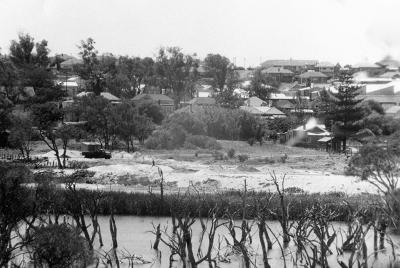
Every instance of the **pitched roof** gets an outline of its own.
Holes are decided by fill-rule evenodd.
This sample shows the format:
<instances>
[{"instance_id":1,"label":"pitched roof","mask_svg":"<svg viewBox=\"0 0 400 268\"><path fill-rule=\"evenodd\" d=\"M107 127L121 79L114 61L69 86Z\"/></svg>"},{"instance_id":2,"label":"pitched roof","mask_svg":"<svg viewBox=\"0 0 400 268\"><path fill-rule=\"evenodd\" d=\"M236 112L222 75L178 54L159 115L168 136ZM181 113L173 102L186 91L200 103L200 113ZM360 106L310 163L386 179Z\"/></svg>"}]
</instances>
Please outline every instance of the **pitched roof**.
<instances>
[{"instance_id":1,"label":"pitched roof","mask_svg":"<svg viewBox=\"0 0 400 268\"><path fill-rule=\"evenodd\" d=\"M382 66L383 66L389 69L398 69L400 66L400 62L396 60L389 56L386 57L380 61L375 64Z\"/></svg>"},{"instance_id":2,"label":"pitched roof","mask_svg":"<svg viewBox=\"0 0 400 268\"><path fill-rule=\"evenodd\" d=\"M293 96L288 96L282 93L271 93L269 99L274 100L289 100L293 99Z\"/></svg>"},{"instance_id":3,"label":"pitched roof","mask_svg":"<svg viewBox=\"0 0 400 268\"><path fill-rule=\"evenodd\" d=\"M335 67L335 64L328 62L320 62L315 66L318 67Z\"/></svg>"},{"instance_id":4,"label":"pitched roof","mask_svg":"<svg viewBox=\"0 0 400 268\"><path fill-rule=\"evenodd\" d=\"M66 87L78 87L78 86L77 82L73 81L66 81L65 83L65 81L61 83L61 86L65 88Z\"/></svg>"},{"instance_id":5,"label":"pitched roof","mask_svg":"<svg viewBox=\"0 0 400 268\"><path fill-rule=\"evenodd\" d=\"M353 65L352 64L352 68L379 68L380 66L374 63L362 62L361 63L357 63Z\"/></svg>"},{"instance_id":6,"label":"pitched roof","mask_svg":"<svg viewBox=\"0 0 400 268\"><path fill-rule=\"evenodd\" d=\"M264 67L277 66L302 66L315 65L319 62L315 60L296 60L290 59L288 60L268 60L264 62L261 65Z\"/></svg>"},{"instance_id":7,"label":"pitched roof","mask_svg":"<svg viewBox=\"0 0 400 268\"><path fill-rule=\"evenodd\" d=\"M274 107L258 106L260 107L248 106L241 106L240 109L248 112L254 115L274 116L276 115L281 116L286 116L285 114L278 109Z\"/></svg>"},{"instance_id":8,"label":"pitched roof","mask_svg":"<svg viewBox=\"0 0 400 268\"><path fill-rule=\"evenodd\" d=\"M397 106L392 106L388 108L385 112L387 115L392 115L396 114L400 112L400 106L395 105Z\"/></svg>"},{"instance_id":9,"label":"pitched roof","mask_svg":"<svg viewBox=\"0 0 400 268\"><path fill-rule=\"evenodd\" d=\"M121 99L115 96L110 93L106 92L101 92L100 95L101 96L106 99L110 101L118 101ZM79 98L80 97L86 96L94 94L95 93L91 92L84 91L79 93L75 96Z\"/></svg>"},{"instance_id":10,"label":"pitched roof","mask_svg":"<svg viewBox=\"0 0 400 268\"><path fill-rule=\"evenodd\" d=\"M254 71L252 70L237 70L235 71L238 75L239 80L242 80L250 78L253 75Z\"/></svg>"},{"instance_id":11,"label":"pitched roof","mask_svg":"<svg viewBox=\"0 0 400 268\"><path fill-rule=\"evenodd\" d=\"M259 98L255 96L250 97L247 101L247 106L257 107L262 106L267 106L267 103Z\"/></svg>"},{"instance_id":12,"label":"pitched roof","mask_svg":"<svg viewBox=\"0 0 400 268\"><path fill-rule=\"evenodd\" d=\"M294 109L295 107L295 105L291 102L288 100L278 100L275 105L279 108L286 109Z\"/></svg>"},{"instance_id":13,"label":"pitched roof","mask_svg":"<svg viewBox=\"0 0 400 268\"><path fill-rule=\"evenodd\" d=\"M214 105L216 104L216 100L214 98L208 97L196 97L189 101L189 104L202 105Z\"/></svg>"},{"instance_id":14,"label":"pitched roof","mask_svg":"<svg viewBox=\"0 0 400 268\"><path fill-rule=\"evenodd\" d=\"M400 77L400 71L389 71L387 72L386 72L379 76L381 78L389 78Z\"/></svg>"},{"instance_id":15,"label":"pitched roof","mask_svg":"<svg viewBox=\"0 0 400 268\"><path fill-rule=\"evenodd\" d=\"M306 72L305 72L299 75L300 78L326 78L328 77L324 74L320 72L314 71L308 71Z\"/></svg>"},{"instance_id":16,"label":"pitched roof","mask_svg":"<svg viewBox=\"0 0 400 268\"><path fill-rule=\"evenodd\" d=\"M261 73L266 74L285 74L290 75L288 74L293 74L293 72L282 67L269 67L269 68L262 70Z\"/></svg>"},{"instance_id":17,"label":"pitched roof","mask_svg":"<svg viewBox=\"0 0 400 268\"><path fill-rule=\"evenodd\" d=\"M133 101L151 101L156 102L162 104L173 104L174 102L174 100L166 95L162 94L152 94L142 93L144 94L139 94L132 98Z\"/></svg>"},{"instance_id":18,"label":"pitched roof","mask_svg":"<svg viewBox=\"0 0 400 268\"><path fill-rule=\"evenodd\" d=\"M69 59L64 61L60 63L61 68L70 68L74 65L83 63L82 59L72 58Z\"/></svg>"},{"instance_id":19,"label":"pitched roof","mask_svg":"<svg viewBox=\"0 0 400 268\"><path fill-rule=\"evenodd\" d=\"M379 103L400 103L400 95L363 95L358 98L362 98L365 101L369 100L373 100Z\"/></svg>"}]
</instances>

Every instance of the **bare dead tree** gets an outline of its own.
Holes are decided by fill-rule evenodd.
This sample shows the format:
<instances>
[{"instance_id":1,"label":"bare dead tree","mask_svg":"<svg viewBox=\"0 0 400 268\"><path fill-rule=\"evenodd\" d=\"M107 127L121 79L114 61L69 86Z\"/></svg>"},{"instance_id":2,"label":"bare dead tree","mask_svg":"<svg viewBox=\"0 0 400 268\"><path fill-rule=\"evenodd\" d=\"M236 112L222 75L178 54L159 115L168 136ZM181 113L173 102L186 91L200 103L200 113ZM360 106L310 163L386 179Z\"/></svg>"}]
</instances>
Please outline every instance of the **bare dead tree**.
<instances>
[{"instance_id":1,"label":"bare dead tree","mask_svg":"<svg viewBox=\"0 0 400 268\"><path fill-rule=\"evenodd\" d=\"M211 267L216 265L217 254L214 254L214 247L217 229L221 227L224 223L221 223L219 216L220 212L218 206L216 205L208 211L207 217L203 219L200 213L201 205L194 212L188 205L190 199L198 198L198 201L202 201L200 193L196 196L189 193L175 197L178 199L174 206L170 208L172 217L172 230L170 234L168 228L164 228L159 240L171 249L170 262L171 264L174 255L179 255L184 267L189 263L191 268L195 268L204 262L208 262ZM200 224L201 228L199 242L197 248L194 244L192 226L197 220ZM153 233L157 235L158 227L153 226ZM203 253L202 246L206 241L207 247Z\"/></svg>"},{"instance_id":2,"label":"bare dead tree","mask_svg":"<svg viewBox=\"0 0 400 268\"><path fill-rule=\"evenodd\" d=\"M66 189L65 196L66 194L66 201L68 214L70 214L74 220L77 226L82 232L89 245L90 249L93 249L94 242L97 234L99 238L99 243L101 247L103 244L100 227L98 223L98 215L100 206L100 202L104 199L104 193L98 190L93 192L89 195L83 192L76 189L76 182L72 177L71 180L67 181L65 185ZM89 215L91 220L92 230L90 233L89 229L90 225L87 224L84 216Z\"/></svg>"},{"instance_id":3,"label":"bare dead tree","mask_svg":"<svg viewBox=\"0 0 400 268\"><path fill-rule=\"evenodd\" d=\"M118 248L117 235L117 227L115 221L113 209L111 209L110 219L109 220L110 230L112 241L112 251L115 263L117 268L121 267L120 266L117 249Z\"/></svg>"},{"instance_id":4,"label":"bare dead tree","mask_svg":"<svg viewBox=\"0 0 400 268\"><path fill-rule=\"evenodd\" d=\"M254 223L250 224L246 217L247 203L247 193L248 193L246 180L244 180L244 190L240 194L242 203L242 207L240 212L242 217L241 223L239 226L235 224L235 213L226 212L225 217L229 219L225 226L228 230L229 234L229 238L233 240L232 249L242 255L245 267L249 268L252 262L250 258L252 253L249 250L249 246L252 242L252 236L251 231ZM240 230L240 236L237 236L237 230ZM225 240L229 243L227 239Z\"/></svg>"},{"instance_id":5,"label":"bare dead tree","mask_svg":"<svg viewBox=\"0 0 400 268\"><path fill-rule=\"evenodd\" d=\"M290 203L288 203L286 198L285 183L286 174L283 175L280 181L279 180L275 172L273 171L269 173L271 178L269 181L273 183L277 192L278 197L280 201L280 210L281 211L277 212L270 210L270 213L276 216L281 226L283 234L282 236L283 238L283 243L284 247L287 247L290 241L290 234L289 211Z\"/></svg>"},{"instance_id":6,"label":"bare dead tree","mask_svg":"<svg viewBox=\"0 0 400 268\"><path fill-rule=\"evenodd\" d=\"M270 215L269 210L270 203L272 196L273 195L268 195L270 196L266 196L263 198L255 198L254 201L255 202L254 206L256 209L256 217L258 229L258 233L261 247L263 256L263 261L264 267L269 268L270 268L270 266L268 262L268 256L267 252L272 249L273 244L267 230L266 225L266 221L268 216Z\"/></svg>"}]
</instances>

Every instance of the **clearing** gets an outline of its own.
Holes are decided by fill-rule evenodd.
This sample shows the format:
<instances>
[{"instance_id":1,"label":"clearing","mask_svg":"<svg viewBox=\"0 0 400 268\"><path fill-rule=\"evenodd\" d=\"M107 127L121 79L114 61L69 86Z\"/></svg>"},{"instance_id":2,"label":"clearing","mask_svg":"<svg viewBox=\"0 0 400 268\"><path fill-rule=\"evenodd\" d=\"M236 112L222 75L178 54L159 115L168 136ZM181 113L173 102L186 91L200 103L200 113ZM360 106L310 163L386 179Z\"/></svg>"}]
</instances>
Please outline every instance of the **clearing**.
<instances>
[{"instance_id":1,"label":"clearing","mask_svg":"<svg viewBox=\"0 0 400 268\"><path fill-rule=\"evenodd\" d=\"M344 155L330 154L324 151L267 143L260 146L256 144L251 147L247 142L237 141L219 141L224 148L218 152L225 154L224 160L215 160L214 156L215 152L208 150L189 150L185 149L175 150L144 150L132 153L120 151L113 151L111 160L101 159L84 159L79 150L68 150L69 161L85 162L89 170L95 172L93 184L97 184L96 187L127 191L148 191L150 185L154 185L154 181L159 179L158 168L152 166L153 160L157 166L162 169L165 181L168 185L166 191L177 191L194 185L198 189L209 192L242 189L245 179L250 190L275 190L270 180L270 173L274 172L279 177L285 176L286 180L285 186L299 188L307 192L320 192L341 191L349 194L366 192L375 193L375 189L368 183L351 176L345 176L344 171L347 159ZM36 156L47 157L51 160L55 158L53 152L46 150L38 143L35 147ZM247 154L249 159L243 162L239 161L237 156L241 154ZM235 149L235 157L230 159L226 156L229 149ZM82 184L81 187L93 188L93 185ZM288 159L283 160L286 154ZM71 172L69 169L64 172ZM157 192L157 187L153 188Z\"/></svg>"}]
</instances>

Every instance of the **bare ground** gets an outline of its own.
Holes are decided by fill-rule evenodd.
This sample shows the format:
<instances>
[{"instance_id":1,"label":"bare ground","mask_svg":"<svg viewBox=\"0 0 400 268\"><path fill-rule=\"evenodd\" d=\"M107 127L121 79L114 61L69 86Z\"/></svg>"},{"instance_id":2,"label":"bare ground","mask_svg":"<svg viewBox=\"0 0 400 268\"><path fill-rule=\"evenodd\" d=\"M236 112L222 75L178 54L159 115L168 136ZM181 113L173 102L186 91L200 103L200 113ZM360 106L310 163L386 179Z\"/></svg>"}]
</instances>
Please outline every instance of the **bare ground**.
<instances>
[{"instance_id":1,"label":"bare ground","mask_svg":"<svg viewBox=\"0 0 400 268\"><path fill-rule=\"evenodd\" d=\"M344 155L330 154L322 151L268 143L261 146L257 145L250 146L248 143L239 141L219 141L223 148L220 152L226 155L224 160L214 160L214 151L206 150L144 150L132 153L120 151L114 151L110 160L100 159L86 159L82 157L79 150L68 150L69 160L86 162L89 166L88 170L95 172L94 183L118 190L133 191L145 191L160 177L157 168L152 166L153 160L162 170L170 191L174 191L191 186L208 191L219 191L242 188L245 179L250 189L259 190L275 190L270 180L270 173L275 172L279 178L286 177L286 187L296 187L308 192L318 192L341 191L349 193L374 192L373 188L366 182L361 182L356 178L343 175L347 159ZM42 144L36 143L35 153L40 156L54 157L53 152L49 152ZM248 161L240 162L236 156L240 154L245 154L249 156ZM228 150L234 148L236 157L230 159L226 156ZM71 147L78 149L76 144ZM286 155L286 161L281 159Z\"/></svg>"}]
</instances>

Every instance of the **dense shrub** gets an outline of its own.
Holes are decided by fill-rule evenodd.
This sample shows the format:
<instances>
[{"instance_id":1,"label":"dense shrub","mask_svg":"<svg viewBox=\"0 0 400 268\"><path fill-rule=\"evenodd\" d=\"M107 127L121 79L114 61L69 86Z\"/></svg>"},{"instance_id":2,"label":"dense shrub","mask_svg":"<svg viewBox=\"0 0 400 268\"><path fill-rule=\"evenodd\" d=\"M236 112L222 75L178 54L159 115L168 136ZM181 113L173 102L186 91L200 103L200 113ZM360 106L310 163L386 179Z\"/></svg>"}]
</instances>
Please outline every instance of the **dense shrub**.
<instances>
[{"instance_id":1,"label":"dense shrub","mask_svg":"<svg viewBox=\"0 0 400 268\"><path fill-rule=\"evenodd\" d=\"M310 208L316 204L325 204L329 210L335 211L337 216L332 220L342 221L346 221L352 213L347 204L351 206L353 211L364 211L362 217L366 220L373 219L375 207L373 204L379 203L380 199L379 195L367 194L360 194L349 196L340 192L307 194L303 192L298 188L288 188L287 201L291 204L289 207L289 215L292 220L297 219L303 216L306 209ZM151 216L170 216L170 208L176 204L176 199L183 197L176 194L169 194L164 196L165 203L161 204L157 194L139 193L111 192L105 192L106 197L100 204L99 212L106 215L110 213L109 198L113 200L115 214L124 215ZM241 210L242 206L241 191L226 191L221 194L206 193L200 199L195 195L187 197L184 205L194 209L192 211L200 210L200 215L207 216L208 211L216 205L225 208L221 213L230 212L238 217L241 217L236 212ZM278 211L280 204L280 200L278 195L268 192L248 192L248 207L246 215L250 218L256 217L256 206L261 202L269 202L268 208L274 211ZM60 198L59 203L67 202L63 198L65 197L63 189L53 189L55 198ZM86 190L77 190L83 193L86 197L90 198L97 192ZM60 213L65 213L65 205L58 207ZM276 216L270 215L269 220L276 220ZM28 191L34 191L32 188ZM43 211L46 212L45 206Z\"/></svg>"},{"instance_id":2,"label":"dense shrub","mask_svg":"<svg viewBox=\"0 0 400 268\"><path fill-rule=\"evenodd\" d=\"M145 147L148 149L174 149L182 147L184 145L186 137L186 133L182 126L178 125L172 125L168 128L161 128L153 133L145 142Z\"/></svg>"},{"instance_id":3,"label":"dense shrub","mask_svg":"<svg viewBox=\"0 0 400 268\"><path fill-rule=\"evenodd\" d=\"M228 150L227 154L229 158L234 158L235 154L235 150L232 148Z\"/></svg>"},{"instance_id":4,"label":"dense shrub","mask_svg":"<svg viewBox=\"0 0 400 268\"><path fill-rule=\"evenodd\" d=\"M194 114L186 112L180 112L172 114L164 123L163 126L167 128L171 125L180 125L186 132L191 134L194 135L205 135L207 132L207 127L205 123L196 118Z\"/></svg>"},{"instance_id":5,"label":"dense shrub","mask_svg":"<svg viewBox=\"0 0 400 268\"><path fill-rule=\"evenodd\" d=\"M241 154L237 156L239 157L238 158L240 162L244 162L248 160L249 158L250 157L246 154Z\"/></svg>"},{"instance_id":6,"label":"dense shrub","mask_svg":"<svg viewBox=\"0 0 400 268\"><path fill-rule=\"evenodd\" d=\"M168 130L164 129L160 129L156 131L145 141L145 147L148 149L159 149L168 148L169 144L169 134Z\"/></svg>"},{"instance_id":7,"label":"dense shrub","mask_svg":"<svg viewBox=\"0 0 400 268\"><path fill-rule=\"evenodd\" d=\"M199 147L187 141L186 140L183 146L184 149L194 150L199 148Z\"/></svg>"},{"instance_id":8,"label":"dense shrub","mask_svg":"<svg viewBox=\"0 0 400 268\"><path fill-rule=\"evenodd\" d=\"M253 146L256 140L254 137L252 137L248 139L248 144L251 146Z\"/></svg>"},{"instance_id":9,"label":"dense shrub","mask_svg":"<svg viewBox=\"0 0 400 268\"><path fill-rule=\"evenodd\" d=\"M267 164L274 164L276 162L275 159L274 159L271 157L266 157L262 160L265 160L263 162Z\"/></svg>"},{"instance_id":10,"label":"dense shrub","mask_svg":"<svg viewBox=\"0 0 400 268\"><path fill-rule=\"evenodd\" d=\"M34 230L32 242L30 245L37 261L43 265L47 264L50 267L83 267L90 263L89 262L91 257L91 252L87 243L84 237L79 235L79 230L75 227L65 224L48 224L50 225L40 227Z\"/></svg>"},{"instance_id":11,"label":"dense shrub","mask_svg":"<svg viewBox=\"0 0 400 268\"><path fill-rule=\"evenodd\" d=\"M186 143L191 144L197 147L204 149L209 149L218 150L222 148L222 147L217 141L215 138L211 138L207 136L201 135L190 135L186 137Z\"/></svg>"},{"instance_id":12,"label":"dense shrub","mask_svg":"<svg viewBox=\"0 0 400 268\"><path fill-rule=\"evenodd\" d=\"M224 155L223 153L218 151L214 151L213 156L215 160L222 160L224 159Z\"/></svg>"}]
</instances>

